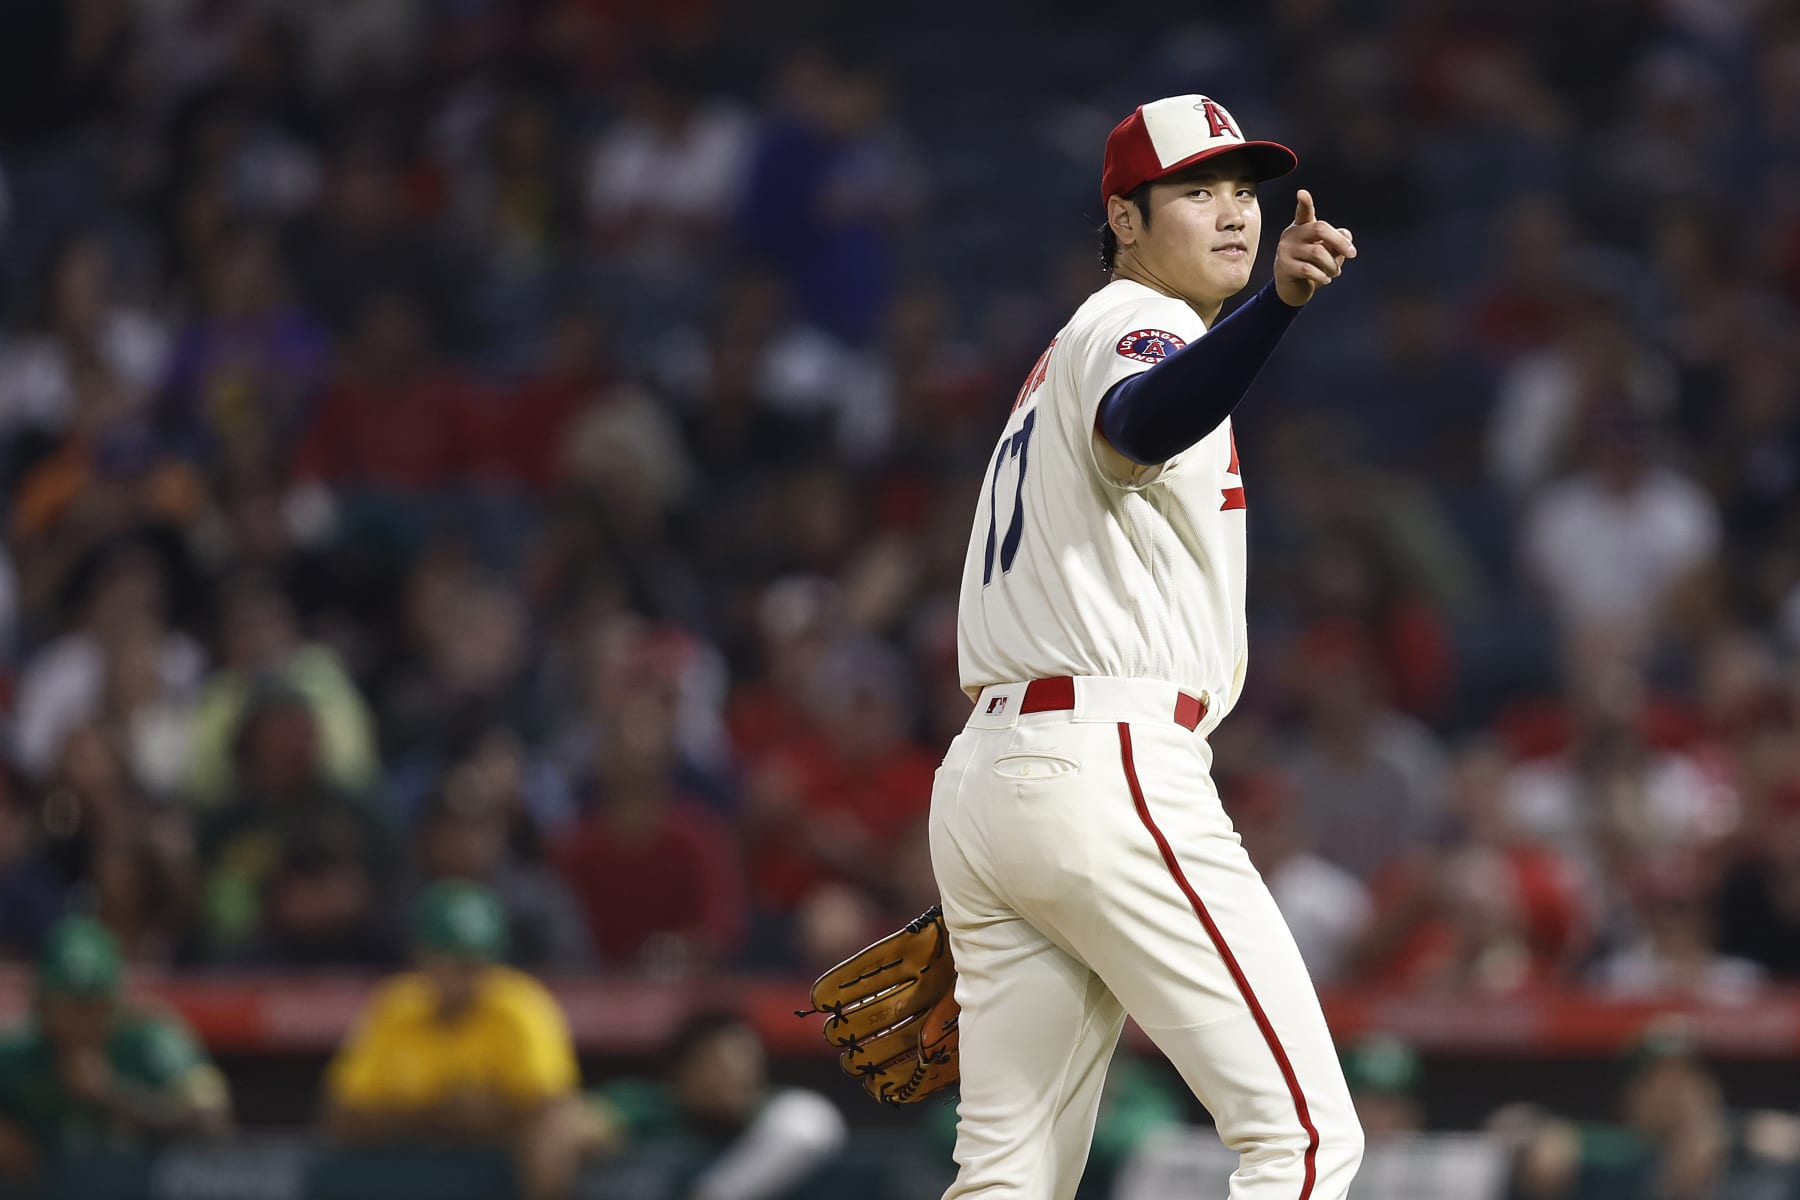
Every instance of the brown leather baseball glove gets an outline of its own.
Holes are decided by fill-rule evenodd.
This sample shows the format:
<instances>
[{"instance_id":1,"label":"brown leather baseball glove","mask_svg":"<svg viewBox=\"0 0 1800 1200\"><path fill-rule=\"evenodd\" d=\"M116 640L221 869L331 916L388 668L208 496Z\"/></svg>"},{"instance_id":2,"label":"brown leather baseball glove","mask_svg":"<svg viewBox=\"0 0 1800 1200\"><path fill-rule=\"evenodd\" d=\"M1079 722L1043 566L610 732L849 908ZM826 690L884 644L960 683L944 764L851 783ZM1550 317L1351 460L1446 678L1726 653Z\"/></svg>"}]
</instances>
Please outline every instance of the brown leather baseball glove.
<instances>
[{"instance_id":1,"label":"brown leather baseball glove","mask_svg":"<svg viewBox=\"0 0 1800 1200\"><path fill-rule=\"evenodd\" d=\"M958 1081L958 1021L960 1010L954 996L955 969L940 906L934 905L914 921L822 974L810 990L812 1007L800 1015L828 1014L823 1031L828 1043L844 1048L838 1059L845 1073L861 1079L864 1089L877 1100L891 1104L913 1103Z\"/></svg>"}]
</instances>

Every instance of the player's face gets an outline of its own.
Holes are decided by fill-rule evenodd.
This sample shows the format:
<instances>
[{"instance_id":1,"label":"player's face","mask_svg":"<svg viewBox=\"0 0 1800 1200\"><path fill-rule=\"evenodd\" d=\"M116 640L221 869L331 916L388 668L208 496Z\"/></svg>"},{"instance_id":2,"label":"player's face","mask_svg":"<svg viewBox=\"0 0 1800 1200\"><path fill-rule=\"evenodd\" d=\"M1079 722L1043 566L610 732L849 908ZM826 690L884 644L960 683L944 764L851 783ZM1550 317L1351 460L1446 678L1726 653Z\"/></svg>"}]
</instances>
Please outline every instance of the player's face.
<instances>
[{"instance_id":1,"label":"player's face","mask_svg":"<svg viewBox=\"0 0 1800 1200\"><path fill-rule=\"evenodd\" d=\"M1216 304L1242 290L1248 283L1260 241L1261 217L1256 184L1243 157L1233 154L1209 162L1153 187L1150 198L1152 217L1149 228L1139 233L1135 243L1139 263L1167 286L1191 302L1204 305Z\"/></svg>"}]
</instances>

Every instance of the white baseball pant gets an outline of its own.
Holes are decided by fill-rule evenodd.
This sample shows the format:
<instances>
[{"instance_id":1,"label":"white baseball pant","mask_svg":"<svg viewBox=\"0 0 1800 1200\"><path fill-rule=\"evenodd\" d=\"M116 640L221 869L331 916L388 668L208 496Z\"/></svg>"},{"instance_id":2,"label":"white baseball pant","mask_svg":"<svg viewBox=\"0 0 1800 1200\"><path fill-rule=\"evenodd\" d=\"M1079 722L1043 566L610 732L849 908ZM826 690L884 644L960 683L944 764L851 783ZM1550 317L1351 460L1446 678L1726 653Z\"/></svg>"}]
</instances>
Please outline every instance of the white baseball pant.
<instances>
[{"instance_id":1,"label":"white baseball pant","mask_svg":"<svg viewBox=\"0 0 1800 1200\"><path fill-rule=\"evenodd\" d=\"M1069 710L1025 713L1027 683L986 688L936 776L929 821L932 859L959 974L961 1089L955 1156L959 1171L944 1200L1070 1200L1086 1162L1107 1067L1128 1013L1176 1066L1240 1161L1230 1180L1230 1200L1343 1200L1362 1157L1363 1137L1318 1000L1289 930L1243 849L1210 780L1211 754L1204 737L1174 720L1179 700L1192 722L1196 702L1159 680L1076 678Z\"/></svg>"}]
</instances>

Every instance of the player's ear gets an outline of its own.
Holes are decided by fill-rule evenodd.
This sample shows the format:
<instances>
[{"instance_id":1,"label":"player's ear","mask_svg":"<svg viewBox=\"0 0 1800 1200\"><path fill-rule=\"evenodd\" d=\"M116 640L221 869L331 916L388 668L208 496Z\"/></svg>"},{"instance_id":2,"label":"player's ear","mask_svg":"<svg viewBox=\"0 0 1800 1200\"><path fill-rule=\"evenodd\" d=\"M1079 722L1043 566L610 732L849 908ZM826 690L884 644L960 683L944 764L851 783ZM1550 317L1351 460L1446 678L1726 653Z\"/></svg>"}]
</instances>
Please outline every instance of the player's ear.
<instances>
[{"instance_id":1,"label":"player's ear","mask_svg":"<svg viewBox=\"0 0 1800 1200\"><path fill-rule=\"evenodd\" d=\"M1108 223L1120 245L1132 245L1136 239L1140 218L1135 205L1117 194L1107 198L1107 217Z\"/></svg>"}]
</instances>

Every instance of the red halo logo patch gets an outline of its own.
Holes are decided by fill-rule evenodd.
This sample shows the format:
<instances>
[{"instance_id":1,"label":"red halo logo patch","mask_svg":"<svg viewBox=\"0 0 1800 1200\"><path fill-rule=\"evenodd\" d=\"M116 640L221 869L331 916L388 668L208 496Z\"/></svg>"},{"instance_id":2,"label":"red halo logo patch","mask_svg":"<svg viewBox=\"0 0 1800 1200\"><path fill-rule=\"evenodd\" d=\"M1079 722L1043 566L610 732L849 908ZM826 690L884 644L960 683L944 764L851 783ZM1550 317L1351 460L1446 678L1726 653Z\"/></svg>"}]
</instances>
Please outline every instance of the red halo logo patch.
<instances>
[{"instance_id":1,"label":"red halo logo patch","mask_svg":"<svg viewBox=\"0 0 1800 1200\"><path fill-rule=\"evenodd\" d=\"M1186 346L1184 340L1166 331L1153 329L1132 331L1120 339L1116 346L1116 352L1123 357L1140 362L1155 363Z\"/></svg>"}]
</instances>

